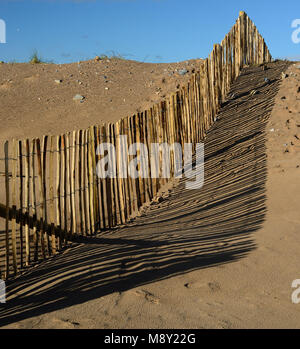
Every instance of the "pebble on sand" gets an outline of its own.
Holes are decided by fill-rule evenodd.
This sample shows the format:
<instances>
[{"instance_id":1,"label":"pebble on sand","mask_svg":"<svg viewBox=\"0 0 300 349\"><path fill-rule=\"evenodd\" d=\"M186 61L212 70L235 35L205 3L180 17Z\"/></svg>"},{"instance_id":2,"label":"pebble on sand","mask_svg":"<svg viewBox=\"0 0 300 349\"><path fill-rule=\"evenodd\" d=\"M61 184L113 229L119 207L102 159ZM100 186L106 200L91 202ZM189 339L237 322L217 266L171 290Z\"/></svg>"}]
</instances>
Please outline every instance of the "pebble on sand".
<instances>
[{"instance_id":1,"label":"pebble on sand","mask_svg":"<svg viewBox=\"0 0 300 349\"><path fill-rule=\"evenodd\" d=\"M78 101L82 101L85 97L79 94L76 94L73 98L73 100Z\"/></svg>"},{"instance_id":2,"label":"pebble on sand","mask_svg":"<svg viewBox=\"0 0 300 349\"><path fill-rule=\"evenodd\" d=\"M180 75L184 75L188 73L188 70L186 69L180 69L182 70L178 70L178 72Z\"/></svg>"}]
</instances>

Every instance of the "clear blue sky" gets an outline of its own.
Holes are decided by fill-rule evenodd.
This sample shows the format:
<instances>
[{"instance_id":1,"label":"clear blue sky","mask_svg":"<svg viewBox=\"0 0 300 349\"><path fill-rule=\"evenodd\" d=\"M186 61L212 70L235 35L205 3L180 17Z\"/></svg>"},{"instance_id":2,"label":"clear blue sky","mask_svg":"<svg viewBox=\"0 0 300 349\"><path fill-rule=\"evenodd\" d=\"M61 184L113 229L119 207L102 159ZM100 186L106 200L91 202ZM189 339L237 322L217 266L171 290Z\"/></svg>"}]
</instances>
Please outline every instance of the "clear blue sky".
<instances>
[{"instance_id":1,"label":"clear blue sky","mask_svg":"<svg viewBox=\"0 0 300 349\"><path fill-rule=\"evenodd\" d=\"M131 59L149 62L173 62L187 59L207 57L214 43L219 43L234 23L240 10L246 11L266 40L274 58L290 58L300 60L300 44L292 43L291 36L295 29L291 28L292 21L300 17L300 0L273 1L267 0L238 1L210 0L204 1L194 0L37 0L0 0L0 18L6 22L6 44L0 44L0 60L21 62L28 60L35 49L43 59L59 63L71 62L92 58L96 55L109 54L113 51Z\"/></svg>"}]
</instances>

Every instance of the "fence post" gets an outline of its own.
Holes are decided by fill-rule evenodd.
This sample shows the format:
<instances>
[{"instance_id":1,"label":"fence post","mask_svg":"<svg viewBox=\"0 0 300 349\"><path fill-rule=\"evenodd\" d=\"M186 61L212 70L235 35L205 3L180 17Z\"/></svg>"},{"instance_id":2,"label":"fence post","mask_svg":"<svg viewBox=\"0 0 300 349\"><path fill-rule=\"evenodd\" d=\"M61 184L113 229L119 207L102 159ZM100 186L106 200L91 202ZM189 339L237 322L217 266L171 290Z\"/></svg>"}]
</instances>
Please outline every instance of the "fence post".
<instances>
[{"instance_id":1,"label":"fence post","mask_svg":"<svg viewBox=\"0 0 300 349\"><path fill-rule=\"evenodd\" d=\"M11 226L12 228L12 249L13 265L14 273L16 276L17 272L17 256L16 235L16 182L17 160L17 150L16 141L17 140L13 139L12 144L12 206L13 214Z\"/></svg>"},{"instance_id":2,"label":"fence post","mask_svg":"<svg viewBox=\"0 0 300 349\"><path fill-rule=\"evenodd\" d=\"M10 267L9 264L9 207L10 203L9 184L9 144L7 140L5 143L4 149L5 157L5 180L6 200L6 221L5 225L6 237L6 257L5 274L5 278L6 280L9 276Z\"/></svg>"}]
</instances>

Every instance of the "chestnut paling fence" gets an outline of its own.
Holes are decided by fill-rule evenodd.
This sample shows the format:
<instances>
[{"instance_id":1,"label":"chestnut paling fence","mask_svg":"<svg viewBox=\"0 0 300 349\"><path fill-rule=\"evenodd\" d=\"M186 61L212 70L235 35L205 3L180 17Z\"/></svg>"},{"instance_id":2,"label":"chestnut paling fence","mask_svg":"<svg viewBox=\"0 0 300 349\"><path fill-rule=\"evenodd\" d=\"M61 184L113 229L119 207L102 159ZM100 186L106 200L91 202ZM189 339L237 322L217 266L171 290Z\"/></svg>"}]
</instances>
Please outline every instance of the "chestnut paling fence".
<instances>
[{"instance_id":1,"label":"chestnut paling fence","mask_svg":"<svg viewBox=\"0 0 300 349\"><path fill-rule=\"evenodd\" d=\"M144 203L153 199L169 178L152 178L151 171L161 169L153 169L148 158L147 163L149 175L146 179L142 174L137 178L120 178L122 163L133 159L118 140L120 135L127 135L128 146L140 142L146 144L149 150L151 143L179 143L183 147L185 142L195 144L203 140L230 88L231 84L237 77L244 66L271 62L271 56L263 38L259 33L254 24L244 12L240 12L237 21L221 43L215 45L209 57L201 62L198 71L193 74L188 84L148 110L129 117L125 117L115 123L109 123L57 136L44 136L40 139L13 140L5 143L4 155L5 169L2 185L6 195L6 202L0 205L0 217L5 218L5 229L0 238L0 276L4 279L17 274L23 269L40 260L54 254L77 235L86 236L127 222L141 207ZM96 174L97 163L102 157L97 155L96 148L103 142L113 144L116 148L117 168L117 178L99 178ZM175 164L171 161L171 177L174 176Z\"/></svg>"}]
</instances>

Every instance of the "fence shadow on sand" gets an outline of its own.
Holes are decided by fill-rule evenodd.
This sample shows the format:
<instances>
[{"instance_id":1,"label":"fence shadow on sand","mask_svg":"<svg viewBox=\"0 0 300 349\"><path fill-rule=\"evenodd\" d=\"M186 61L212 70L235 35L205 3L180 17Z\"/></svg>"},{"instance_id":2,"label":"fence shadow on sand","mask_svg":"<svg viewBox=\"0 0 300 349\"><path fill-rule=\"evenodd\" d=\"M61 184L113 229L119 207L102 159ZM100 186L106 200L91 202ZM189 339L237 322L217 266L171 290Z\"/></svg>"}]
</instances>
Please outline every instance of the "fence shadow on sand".
<instances>
[{"instance_id":1,"label":"fence shadow on sand","mask_svg":"<svg viewBox=\"0 0 300 349\"><path fill-rule=\"evenodd\" d=\"M63 253L42 263L17 279L9 281L7 285L8 301L0 307L0 326L84 302L115 292L121 292L142 285L199 269L236 261L248 255L255 247L255 238L253 233L261 227L264 221L266 210L266 201L265 185L267 175L266 162L265 128L280 84L280 74L288 66L286 62L267 63L268 68L264 70L260 67L246 68L232 86L228 101L224 104L218 116L218 120L210 130L205 140L205 184L201 190L186 190L184 178L164 201L149 207L146 213L128 225L92 238L83 238ZM265 82L264 77L270 79L269 83Z\"/></svg>"}]
</instances>

